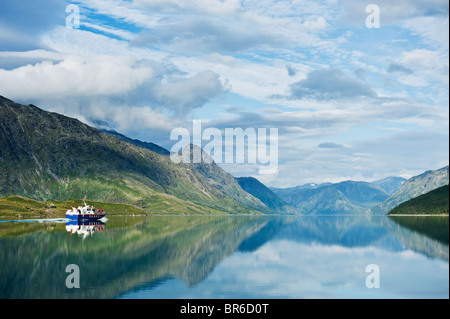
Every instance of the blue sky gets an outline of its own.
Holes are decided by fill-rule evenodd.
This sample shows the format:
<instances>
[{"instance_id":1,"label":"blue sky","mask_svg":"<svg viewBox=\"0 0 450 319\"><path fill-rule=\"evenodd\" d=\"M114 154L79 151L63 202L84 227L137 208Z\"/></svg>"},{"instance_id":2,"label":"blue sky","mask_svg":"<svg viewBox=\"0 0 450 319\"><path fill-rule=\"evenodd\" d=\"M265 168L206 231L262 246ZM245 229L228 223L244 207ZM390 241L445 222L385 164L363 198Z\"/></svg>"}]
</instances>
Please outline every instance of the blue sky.
<instances>
[{"instance_id":1,"label":"blue sky","mask_svg":"<svg viewBox=\"0 0 450 319\"><path fill-rule=\"evenodd\" d=\"M32 103L44 109L75 117L88 124L104 122L111 128L134 138L157 143L169 149L175 143L169 139L171 130L176 127L192 128L193 119L202 119L210 128L279 128L279 163L277 173L259 176L257 164L223 164L224 169L237 176L254 176L270 186L285 187L314 182L336 182L349 179L370 181L394 175L407 177L448 165L449 120L448 97L449 74L448 51L449 8L448 1L435 0L385 1L330 0L326 1L224 0L141 0L25 1L2 0L0 4L0 94L21 103ZM367 28L365 22L368 15L365 10L371 2L380 7L380 28ZM66 6L74 3L80 10L80 28L68 28Z\"/></svg>"}]
</instances>

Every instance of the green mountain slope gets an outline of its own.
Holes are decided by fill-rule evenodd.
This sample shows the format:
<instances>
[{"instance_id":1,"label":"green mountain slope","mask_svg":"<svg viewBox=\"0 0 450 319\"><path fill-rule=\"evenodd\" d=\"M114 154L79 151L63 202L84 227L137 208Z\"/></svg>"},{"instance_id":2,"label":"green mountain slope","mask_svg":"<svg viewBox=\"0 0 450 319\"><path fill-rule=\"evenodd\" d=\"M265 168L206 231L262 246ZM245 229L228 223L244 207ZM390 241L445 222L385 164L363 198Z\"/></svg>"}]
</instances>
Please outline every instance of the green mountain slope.
<instances>
[{"instance_id":1,"label":"green mountain slope","mask_svg":"<svg viewBox=\"0 0 450 319\"><path fill-rule=\"evenodd\" d=\"M278 189L271 188L277 195L289 204L296 208L299 213L308 214L362 214L369 207L386 199L389 195L381 188L370 183L364 182L347 181L334 184L326 183L318 185L314 184L309 184L292 188Z\"/></svg>"},{"instance_id":2,"label":"green mountain slope","mask_svg":"<svg viewBox=\"0 0 450 319\"><path fill-rule=\"evenodd\" d=\"M283 200L267 187L256 179L252 177L241 177L236 179L239 184L244 190L260 200L269 208L277 212L291 213L295 213L295 210L291 207Z\"/></svg>"},{"instance_id":3,"label":"green mountain slope","mask_svg":"<svg viewBox=\"0 0 450 319\"><path fill-rule=\"evenodd\" d=\"M55 113L46 112L33 105L21 105L0 96L0 196L19 195L38 200L56 199L61 200L80 198L103 202L132 204L153 213L157 209L175 207L180 208L179 214L192 214L192 209L199 210L199 205L212 209L232 213L255 213L254 208L266 209L264 204L249 194L240 189L247 199L254 202L251 209L235 199L240 197L232 198L199 175L187 164L176 164L168 157L123 141L82 123L78 120ZM217 165L213 167L216 176L227 175ZM227 182L216 179L216 183Z\"/></svg>"},{"instance_id":4,"label":"green mountain slope","mask_svg":"<svg viewBox=\"0 0 450 319\"><path fill-rule=\"evenodd\" d=\"M449 185L445 185L426 193L402 203L393 209L388 213L389 215L408 214L414 215L417 214L449 214Z\"/></svg>"},{"instance_id":5,"label":"green mountain slope","mask_svg":"<svg viewBox=\"0 0 450 319\"><path fill-rule=\"evenodd\" d=\"M417 176L415 176L405 181L401 187L391 196L381 203L369 209L367 212L373 214L385 214L398 205L408 200L431 191L442 186L449 184L449 165L440 169L432 171L427 171Z\"/></svg>"}]
</instances>

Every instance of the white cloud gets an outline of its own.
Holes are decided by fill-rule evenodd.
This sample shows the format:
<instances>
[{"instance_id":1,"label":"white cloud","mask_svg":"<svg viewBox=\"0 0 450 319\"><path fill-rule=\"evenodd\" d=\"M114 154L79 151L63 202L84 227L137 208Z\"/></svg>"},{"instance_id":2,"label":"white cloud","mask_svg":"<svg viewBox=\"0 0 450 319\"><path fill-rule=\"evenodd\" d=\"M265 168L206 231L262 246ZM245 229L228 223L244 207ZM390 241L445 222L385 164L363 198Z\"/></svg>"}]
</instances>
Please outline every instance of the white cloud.
<instances>
[{"instance_id":1,"label":"white cloud","mask_svg":"<svg viewBox=\"0 0 450 319\"><path fill-rule=\"evenodd\" d=\"M312 71L308 73L306 79L301 80L291 85L292 98L309 98L322 100L341 99L354 99L360 97L376 97L376 94L369 85L366 84L359 80L353 78L336 68L331 68L327 69L321 69Z\"/></svg>"},{"instance_id":2,"label":"white cloud","mask_svg":"<svg viewBox=\"0 0 450 319\"><path fill-rule=\"evenodd\" d=\"M430 45L435 48L448 51L449 43L449 18L447 13L447 16L424 16L416 17L406 20L402 26L410 30L414 33L419 35L425 43Z\"/></svg>"},{"instance_id":3,"label":"white cloud","mask_svg":"<svg viewBox=\"0 0 450 319\"><path fill-rule=\"evenodd\" d=\"M149 106L140 107L124 105L114 107L108 106L105 111L104 117L106 120L111 120L118 124L116 127L119 132L134 130L138 127L145 130L145 129L149 128L161 130L169 133L171 129L174 125L177 125L177 121L164 114L155 111ZM111 119L108 117L112 115Z\"/></svg>"},{"instance_id":4,"label":"white cloud","mask_svg":"<svg viewBox=\"0 0 450 319\"><path fill-rule=\"evenodd\" d=\"M211 98L220 94L223 92L223 86L216 73L210 71L206 71L185 79L174 79L169 83L156 87L154 94L159 105L175 110L179 114L186 114L191 110L200 106L208 102Z\"/></svg>"},{"instance_id":5,"label":"white cloud","mask_svg":"<svg viewBox=\"0 0 450 319\"><path fill-rule=\"evenodd\" d=\"M399 153L387 153L377 141L395 132L414 134L426 130L430 139L419 139L420 143L433 143L432 135L436 134L435 144L442 140L441 131L448 128L448 2L439 0L381 1L377 3L381 9L381 28L376 30L365 29L366 4L355 0L342 1L274 0L206 0L192 1L170 0L137 0L131 1L81 0L77 2L81 8L81 29L69 29L64 26L64 4L49 8L55 1L46 0L39 10L48 8L54 16L27 22L34 13L21 4L6 0L7 5L22 13L0 18L0 38L4 46L0 55L0 93L10 98L35 104L89 121L98 118L114 124L117 129L133 132L133 136L156 142L155 137L167 138L168 127L183 126L183 113L211 119L210 124L219 127L278 127L280 134L280 167L277 180L265 175L270 182L285 184L300 183L298 176L312 182L353 178L371 178L375 173L366 167L373 165L379 172L392 173L402 169L404 157ZM424 170L448 157L448 146L444 146L434 162L425 154L415 154L414 164ZM254 172L255 167L230 167L239 175ZM351 142L346 133L356 128L363 134ZM364 149L362 141L376 145L373 150ZM148 133L132 131L137 127L149 128Z\"/></svg>"},{"instance_id":6,"label":"white cloud","mask_svg":"<svg viewBox=\"0 0 450 319\"><path fill-rule=\"evenodd\" d=\"M135 89L153 77L153 69L128 57L102 56L82 57L72 55L57 63L45 61L32 65L27 65L11 70L0 70L0 91L7 96L16 99L42 98L49 97L59 98L67 96L120 95Z\"/></svg>"},{"instance_id":7,"label":"white cloud","mask_svg":"<svg viewBox=\"0 0 450 319\"><path fill-rule=\"evenodd\" d=\"M408 68L414 71L414 74L420 76L425 85L432 81L437 81L444 85L448 85L448 76L449 68L448 57L437 51L433 51L425 49L415 49L415 50L404 52L398 60Z\"/></svg>"}]
</instances>

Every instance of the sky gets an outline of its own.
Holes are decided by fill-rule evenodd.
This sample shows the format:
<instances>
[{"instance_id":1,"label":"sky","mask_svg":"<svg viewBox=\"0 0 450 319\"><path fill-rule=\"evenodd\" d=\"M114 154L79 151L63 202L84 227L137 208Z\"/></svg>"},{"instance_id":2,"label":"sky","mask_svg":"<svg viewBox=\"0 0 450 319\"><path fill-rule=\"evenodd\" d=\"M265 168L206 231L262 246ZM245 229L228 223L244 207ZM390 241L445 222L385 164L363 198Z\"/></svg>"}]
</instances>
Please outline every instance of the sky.
<instances>
[{"instance_id":1,"label":"sky","mask_svg":"<svg viewBox=\"0 0 450 319\"><path fill-rule=\"evenodd\" d=\"M0 5L0 94L19 103L36 105L43 109L74 117L89 125L115 130L130 137L158 144L170 150L176 141L169 138L175 128L192 129L194 120L201 120L202 129L215 128L224 133L226 128L278 129L278 159L276 171L261 174L262 163L231 163L219 165L235 176L252 176L271 187L290 187L309 183L338 182L346 180L372 181L390 176L410 177L449 164L449 4L447 0L374 1L347 0L299 1L251 0L89 0L73 1L51 0L1 0ZM375 4L379 10L379 26L373 27L375 11L365 10L369 4ZM209 142L202 140L202 148Z\"/></svg>"}]
</instances>

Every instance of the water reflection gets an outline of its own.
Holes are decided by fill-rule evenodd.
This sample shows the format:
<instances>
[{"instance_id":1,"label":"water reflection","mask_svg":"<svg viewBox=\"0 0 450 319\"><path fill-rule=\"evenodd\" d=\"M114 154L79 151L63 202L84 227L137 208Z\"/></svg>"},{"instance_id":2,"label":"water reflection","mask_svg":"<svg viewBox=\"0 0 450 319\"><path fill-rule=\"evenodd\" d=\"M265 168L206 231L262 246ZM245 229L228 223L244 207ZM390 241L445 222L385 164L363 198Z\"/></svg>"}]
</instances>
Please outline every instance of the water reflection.
<instances>
[{"instance_id":1,"label":"water reflection","mask_svg":"<svg viewBox=\"0 0 450 319\"><path fill-rule=\"evenodd\" d=\"M398 224L404 226L404 228L414 231L436 240L444 244L449 245L449 216L434 216L430 218L429 216L389 216L389 218Z\"/></svg>"},{"instance_id":2,"label":"water reflection","mask_svg":"<svg viewBox=\"0 0 450 319\"><path fill-rule=\"evenodd\" d=\"M76 234L80 235L84 238L85 238L92 235L96 232L100 232L104 230L106 225L103 221L99 220L89 220L83 219L85 220L78 219L80 220L68 220L66 223L66 229L72 236L72 234Z\"/></svg>"},{"instance_id":3,"label":"water reflection","mask_svg":"<svg viewBox=\"0 0 450 319\"><path fill-rule=\"evenodd\" d=\"M378 297L409 297L411 289L418 294L448 298L448 243L435 238L431 227L426 227L428 234L415 221L413 227L384 216L282 216L223 216L173 217L111 217L105 225L87 225L27 223L0 223L0 298L108 298L121 297L144 298L223 298L277 298ZM387 290L370 291L364 286L365 266L370 263L379 263L383 274L382 286ZM64 284L67 276L65 269L68 264L77 264L80 269L80 289L67 289ZM416 276L421 273L420 286L411 286L409 275ZM86 233L96 232L94 236L71 236L84 228Z\"/></svg>"}]
</instances>

